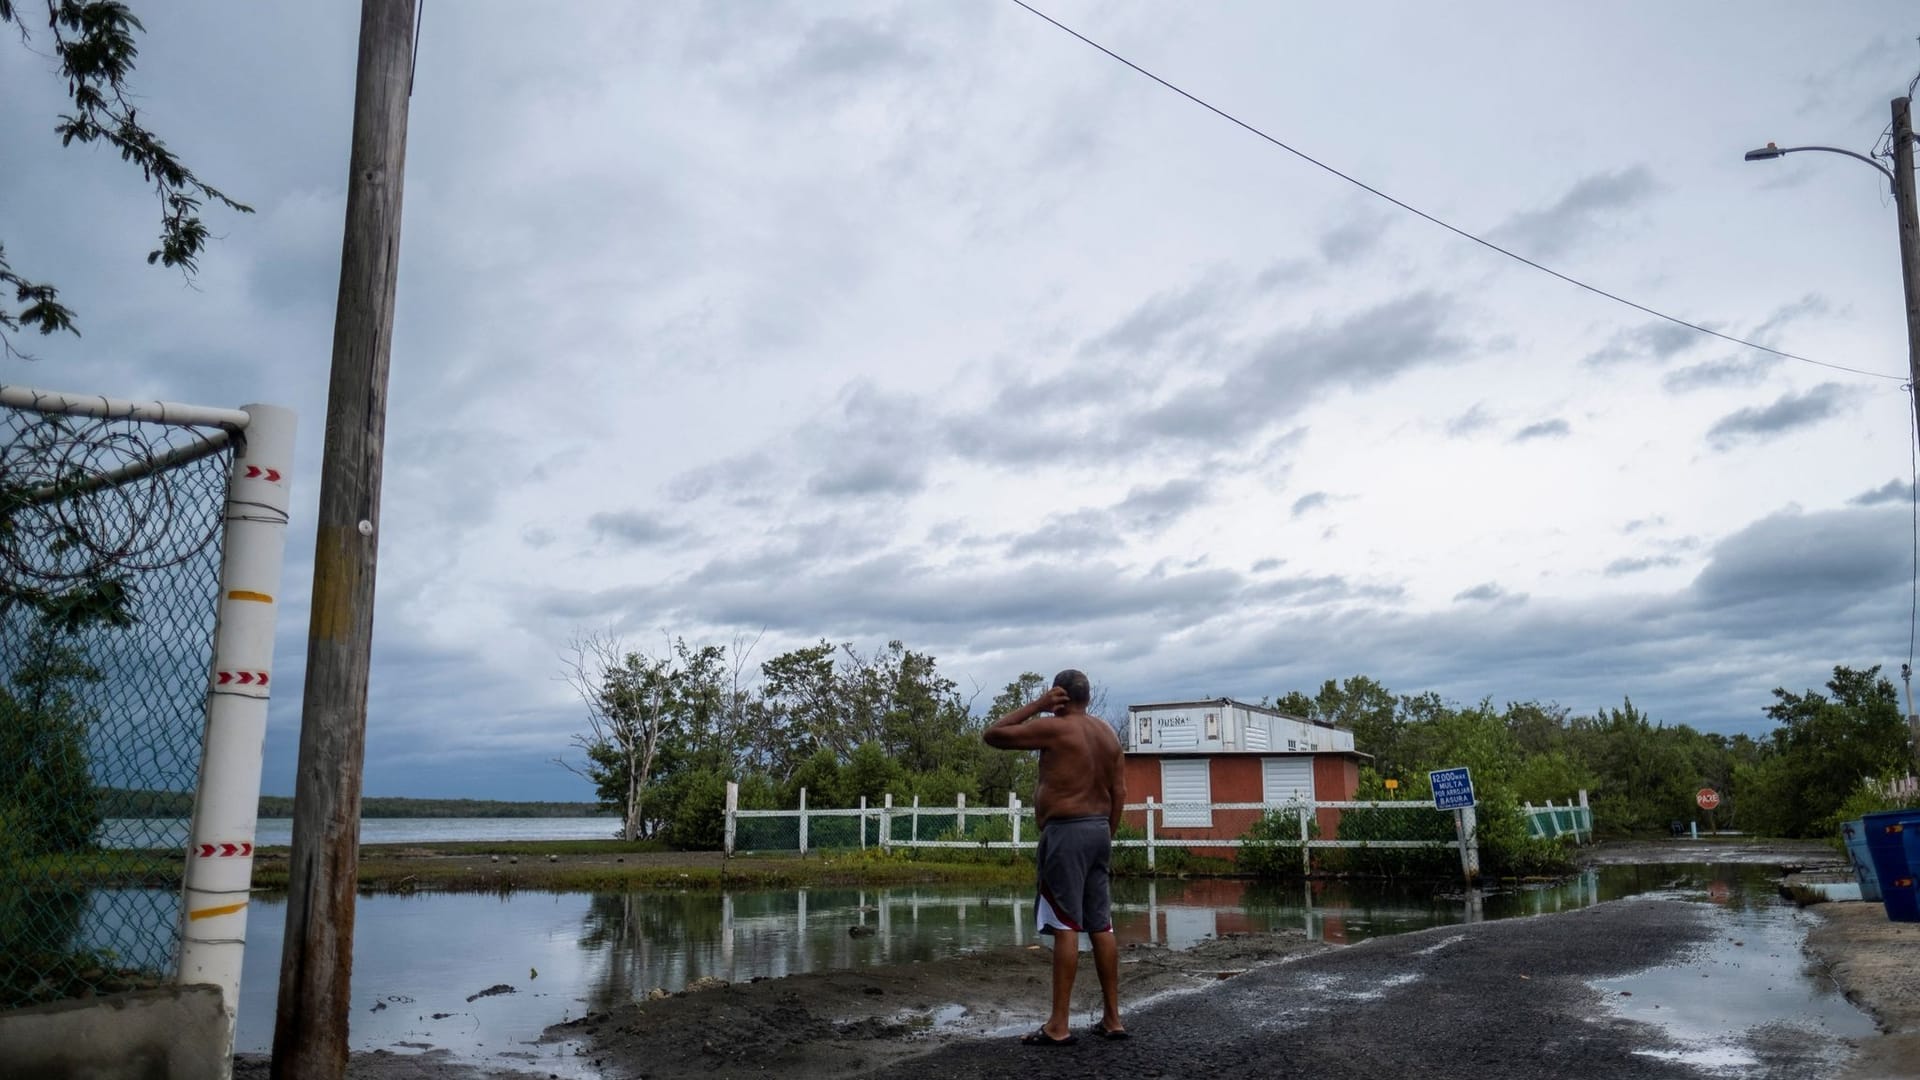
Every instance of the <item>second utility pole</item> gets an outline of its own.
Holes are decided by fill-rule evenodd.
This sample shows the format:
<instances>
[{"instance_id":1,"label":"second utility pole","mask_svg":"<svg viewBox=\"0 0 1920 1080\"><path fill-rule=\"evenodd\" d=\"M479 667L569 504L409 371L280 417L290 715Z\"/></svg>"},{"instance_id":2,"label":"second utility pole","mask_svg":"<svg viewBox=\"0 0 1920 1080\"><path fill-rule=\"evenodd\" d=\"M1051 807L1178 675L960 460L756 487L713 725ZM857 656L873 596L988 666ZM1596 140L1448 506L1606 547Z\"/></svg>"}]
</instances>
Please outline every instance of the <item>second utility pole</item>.
<instances>
[{"instance_id":1,"label":"second utility pole","mask_svg":"<svg viewBox=\"0 0 1920 1080\"><path fill-rule=\"evenodd\" d=\"M386 402L396 286L415 11L414 0L363 0L345 222L323 454L286 916L271 1069L272 1080L340 1080L346 1073L358 849Z\"/></svg>"}]
</instances>

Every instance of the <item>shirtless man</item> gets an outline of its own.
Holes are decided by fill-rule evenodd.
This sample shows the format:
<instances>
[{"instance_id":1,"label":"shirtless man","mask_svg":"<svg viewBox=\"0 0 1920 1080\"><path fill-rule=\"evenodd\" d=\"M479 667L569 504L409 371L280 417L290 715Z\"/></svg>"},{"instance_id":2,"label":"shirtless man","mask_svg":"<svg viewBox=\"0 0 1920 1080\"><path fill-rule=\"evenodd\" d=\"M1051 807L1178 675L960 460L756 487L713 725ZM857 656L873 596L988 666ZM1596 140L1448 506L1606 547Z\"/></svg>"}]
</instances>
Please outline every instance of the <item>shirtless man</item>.
<instances>
[{"instance_id":1,"label":"shirtless man","mask_svg":"<svg viewBox=\"0 0 1920 1080\"><path fill-rule=\"evenodd\" d=\"M1127 1038L1117 1003L1117 949L1110 916L1109 879L1111 840L1121 823L1125 798L1123 752L1109 724L1087 712L1091 687L1085 674L1071 669L1059 673L1044 696L995 720L984 732L984 742L999 749L1042 751L1034 803L1039 826L1037 932L1053 936L1051 1014L1044 1025L1020 1040L1027 1045L1068 1045L1078 1042L1069 1025L1069 1004L1078 964L1078 933L1088 932L1104 1002L1103 1016L1090 1033L1108 1039Z\"/></svg>"}]
</instances>

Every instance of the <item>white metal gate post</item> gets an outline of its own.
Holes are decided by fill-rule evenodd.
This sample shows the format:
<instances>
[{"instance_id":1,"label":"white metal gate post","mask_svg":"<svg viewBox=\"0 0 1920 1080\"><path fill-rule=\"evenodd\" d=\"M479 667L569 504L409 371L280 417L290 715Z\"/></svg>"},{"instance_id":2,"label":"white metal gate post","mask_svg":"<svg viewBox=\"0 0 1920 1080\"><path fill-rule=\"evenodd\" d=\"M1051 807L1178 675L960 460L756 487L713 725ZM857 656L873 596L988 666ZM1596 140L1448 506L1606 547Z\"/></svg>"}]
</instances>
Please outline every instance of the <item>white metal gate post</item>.
<instances>
[{"instance_id":1,"label":"white metal gate post","mask_svg":"<svg viewBox=\"0 0 1920 1080\"><path fill-rule=\"evenodd\" d=\"M1302 870L1303 876L1311 876L1311 860L1309 818L1312 809L1309 804L1303 803L1298 807Z\"/></svg>"},{"instance_id":2,"label":"white metal gate post","mask_svg":"<svg viewBox=\"0 0 1920 1080\"><path fill-rule=\"evenodd\" d=\"M1018 813L1019 801L1017 795L1010 791L1008 797L1008 805L1007 809L1009 824L1010 837L1017 851L1019 835L1019 822Z\"/></svg>"},{"instance_id":3,"label":"white metal gate post","mask_svg":"<svg viewBox=\"0 0 1920 1080\"><path fill-rule=\"evenodd\" d=\"M956 796L956 816L957 840L964 840L966 828L965 816L966 798L964 792L958 792Z\"/></svg>"},{"instance_id":4,"label":"white metal gate post","mask_svg":"<svg viewBox=\"0 0 1920 1080\"><path fill-rule=\"evenodd\" d=\"M1580 818L1586 829L1588 843L1593 840L1591 813L1588 800L1588 793L1586 789L1580 789L1578 793L1578 802L1580 809Z\"/></svg>"},{"instance_id":5,"label":"white metal gate post","mask_svg":"<svg viewBox=\"0 0 1920 1080\"><path fill-rule=\"evenodd\" d=\"M920 796L916 794L913 799L911 822L911 837L912 845L917 848L918 844L918 826L920 802Z\"/></svg>"},{"instance_id":6,"label":"white metal gate post","mask_svg":"<svg viewBox=\"0 0 1920 1080\"><path fill-rule=\"evenodd\" d=\"M891 848L891 825L893 805L893 795L889 792L885 794L880 819L880 829L879 846L883 852L889 852Z\"/></svg>"},{"instance_id":7,"label":"white metal gate post","mask_svg":"<svg viewBox=\"0 0 1920 1080\"><path fill-rule=\"evenodd\" d=\"M739 787L737 782L728 781L726 785L725 801L724 855L730 859L735 854Z\"/></svg>"},{"instance_id":8,"label":"white metal gate post","mask_svg":"<svg viewBox=\"0 0 1920 1080\"><path fill-rule=\"evenodd\" d=\"M866 850L866 835L865 826L867 818L867 811L868 801L866 796L862 795L859 799L858 813L859 831L859 846L861 850Z\"/></svg>"},{"instance_id":9,"label":"white metal gate post","mask_svg":"<svg viewBox=\"0 0 1920 1080\"><path fill-rule=\"evenodd\" d=\"M230 1052L244 949L279 595L286 537L296 417L290 409L266 405L248 405L244 438L237 438L224 507L224 539L200 775L184 868L181 945L176 983L220 986L226 1046Z\"/></svg>"},{"instance_id":10,"label":"white metal gate post","mask_svg":"<svg viewBox=\"0 0 1920 1080\"><path fill-rule=\"evenodd\" d=\"M1155 834L1155 799L1150 796L1146 799L1145 824L1145 838L1147 858L1147 866L1150 871L1154 870L1156 865Z\"/></svg>"},{"instance_id":11,"label":"white metal gate post","mask_svg":"<svg viewBox=\"0 0 1920 1080\"><path fill-rule=\"evenodd\" d=\"M1467 885L1471 887L1479 877L1480 871L1477 837L1477 820L1476 811L1473 806L1468 806L1456 811L1456 815L1463 874Z\"/></svg>"},{"instance_id":12,"label":"white metal gate post","mask_svg":"<svg viewBox=\"0 0 1920 1080\"><path fill-rule=\"evenodd\" d=\"M808 850L807 788L801 787L799 794L799 819L798 842L800 855L805 856Z\"/></svg>"}]
</instances>

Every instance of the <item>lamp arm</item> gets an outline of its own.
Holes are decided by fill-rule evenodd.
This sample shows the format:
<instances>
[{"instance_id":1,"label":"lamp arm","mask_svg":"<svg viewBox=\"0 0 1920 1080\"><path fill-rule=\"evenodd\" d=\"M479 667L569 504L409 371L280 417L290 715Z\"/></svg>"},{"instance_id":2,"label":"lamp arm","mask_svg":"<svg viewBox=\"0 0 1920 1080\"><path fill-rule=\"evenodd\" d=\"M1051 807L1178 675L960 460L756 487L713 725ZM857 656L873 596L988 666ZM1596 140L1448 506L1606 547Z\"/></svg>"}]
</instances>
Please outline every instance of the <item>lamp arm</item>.
<instances>
[{"instance_id":1,"label":"lamp arm","mask_svg":"<svg viewBox=\"0 0 1920 1080\"><path fill-rule=\"evenodd\" d=\"M1844 155L1866 163L1881 173L1891 185L1897 186L1896 178L1890 170L1873 158L1844 148L1825 146L1799 146L1778 149L1781 155L1794 152L1811 151L1829 152Z\"/></svg>"}]
</instances>

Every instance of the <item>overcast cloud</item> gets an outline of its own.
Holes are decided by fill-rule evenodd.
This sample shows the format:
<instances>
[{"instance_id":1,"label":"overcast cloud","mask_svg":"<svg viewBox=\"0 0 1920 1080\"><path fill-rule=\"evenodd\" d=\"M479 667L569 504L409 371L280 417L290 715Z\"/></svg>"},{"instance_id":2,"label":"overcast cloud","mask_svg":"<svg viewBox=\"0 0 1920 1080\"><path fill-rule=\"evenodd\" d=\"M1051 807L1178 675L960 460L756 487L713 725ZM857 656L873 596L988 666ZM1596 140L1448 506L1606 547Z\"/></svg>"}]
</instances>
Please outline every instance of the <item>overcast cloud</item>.
<instances>
[{"instance_id":1,"label":"overcast cloud","mask_svg":"<svg viewBox=\"0 0 1920 1080\"><path fill-rule=\"evenodd\" d=\"M1870 149L1920 59L1909 4L1759 5L1738 17L1695 5L1390 4L1386 11L1066 0L1048 12L1374 186L1563 271L1685 319L1884 379L1768 357L1617 306L1490 253L1278 151L1010 6L871 2L568 6L562 19L478 0L427 11L414 89L388 422L366 790L371 794L590 798L586 784L550 764L582 722L558 669L571 634L611 627L650 649L667 633L720 643L764 632L755 660L823 638L871 647L897 638L990 693L1026 670L1087 669L1116 703L1225 693L1256 700L1364 672L1398 692L1609 707L1629 695L1660 722L1759 732L1772 686L1818 687L1834 665L1904 662L1913 558L1905 342L1881 181L1827 154L1745 164L1741 151L1771 138ZM215 236L194 282L143 264L155 223L149 191L110 154L57 146L63 87L43 58L0 44L0 240L16 270L60 285L86 335L26 341L40 361L0 360L0 381L199 404L285 403L301 415L265 788L292 790L358 17L350 5L145 6L136 88L144 115L182 159L259 212L207 216Z\"/></svg>"},{"instance_id":2,"label":"overcast cloud","mask_svg":"<svg viewBox=\"0 0 1920 1080\"><path fill-rule=\"evenodd\" d=\"M1785 394L1769 405L1740 409L1721 418L1708 429L1707 438L1716 448L1723 449L1742 440L1764 440L1812 426L1838 415L1851 395L1848 389L1836 383L1822 383L1803 392Z\"/></svg>"}]
</instances>

